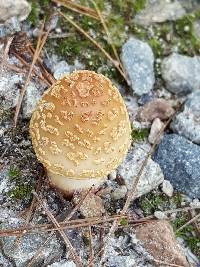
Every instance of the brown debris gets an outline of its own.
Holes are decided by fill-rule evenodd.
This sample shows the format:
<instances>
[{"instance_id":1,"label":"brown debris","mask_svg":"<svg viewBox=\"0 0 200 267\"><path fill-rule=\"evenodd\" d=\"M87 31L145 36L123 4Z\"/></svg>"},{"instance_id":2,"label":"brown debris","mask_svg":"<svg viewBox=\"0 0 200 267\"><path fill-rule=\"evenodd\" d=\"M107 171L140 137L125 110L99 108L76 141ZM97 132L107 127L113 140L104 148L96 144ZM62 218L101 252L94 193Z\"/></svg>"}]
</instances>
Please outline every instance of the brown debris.
<instances>
[{"instance_id":1,"label":"brown debris","mask_svg":"<svg viewBox=\"0 0 200 267\"><path fill-rule=\"evenodd\" d=\"M136 236L143 244L148 253L154 257L156 262L165 262L171 264L175 264L181 266L187 267L189 266L185 257L182 253L180 248L175 238L175 236L172 227L169 222L168 222L164 220L158 220L160 221L156 221L145 224L137 228L136 229Z\"/></svg>"},{"instance_id":2,"label":"brown debris","mask_svg":"<svg viewBox=\"0 0 200 267\"><path fill-rule=\"evenodd\" d=\"M171 117L174 112L174 110L169 103L169 102L163 99L154 99L143 106L139 111L137 116L140 121L152 121L156 118L158 118L162 120L165 120Z\"/></svg>"},{"instance_id":3,"label":"brown debris","mask_svg":"<svg viewBox=\"0 0 200 267\"><path fill-rule=\"evenodd\" d=\"M96 217L101 217L105 210L104 208L102 199L98 196L90 192L82 203L82 204L79 209L82 215L87 218ZM76 193L73 198L73 201L76 205L79 201L81 197L82 199L83 194L85 194L84 190L80 193Z\"/></svg>"}]
</instances>

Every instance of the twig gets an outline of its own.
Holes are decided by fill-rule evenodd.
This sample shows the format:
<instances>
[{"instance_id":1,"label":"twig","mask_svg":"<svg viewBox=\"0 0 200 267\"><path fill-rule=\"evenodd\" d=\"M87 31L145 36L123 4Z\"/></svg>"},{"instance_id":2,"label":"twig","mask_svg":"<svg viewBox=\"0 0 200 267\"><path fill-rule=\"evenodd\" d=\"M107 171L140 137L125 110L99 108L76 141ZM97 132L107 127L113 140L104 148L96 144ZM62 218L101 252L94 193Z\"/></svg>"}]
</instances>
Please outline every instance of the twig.
<instances>
[{"instance_id":1,"label":"twig","mask_svg":"<svg viewBox=\"0 0 200 267\"><path fill-rule=\"evenodd\" d=\"M153 260L156 264L157 263L164 265L175 267L184 267L184 266L171 263L167 263L153 258L152 262Z\"/></svg>"},{"instance_id":2,"label":"twig","mask_svg":"<svg viewBox=\"0 0 200 267\"><path fill-rule=\"evenodd\" d=\"M182 230L188 225L192 223L198 219L199 217L200 219L200 213L198 214L186 223L182 226L179 228L178 228L176 232L178 232Z\"/></svg>"},{"instance_id":3,"label":"twig","mask_svg":"<svg viewBox=\"0 0 200 267\"><path fill-rule=\"evenodd\" d=\"M125 75L119 66L118 62L112 58L108 52L94 39L86 32L77 24L71 19L66 15L60 11L57 12L62 16L71 24L81 33L93 43L107 58L115 67L119 72L124 79L125 80L126 80L126 76Z\"/></svg>"},{"instance_id":4,"label":"twig","mask_svg":"<svg viewBox=\"0 0 200 267\"><path fill-rule=\"evenodd\" d=\"M118 218L125 218L133 223L142 223L147 221L148 220L153 219L153 216L146 217L138 220L135 220L131 221L131 217L129 220L129 215L121 216L123 215L115 215L113 216L108 216L107 218L103 217L102 218L96 217L89 219L90 218L84 219L79 219L73 220L66 222L60 222L61 227L60 228L61 229L70 229L83 227L87 227L90 225L97 225L103 223L108 223L113 221ZM32 234L41 232L56 231L59 229L59 228L52 228L52 224L41 224L37 225L24 227L20 227L13 229L0 230L0 237L12 236L16 236L17 235L21 232L26 232L26 234Z\"/></svg>"},{"instance_id":5,"label":"twig","mask_svg":"<svg viewBox=\"0 0 200 267\"><path fill-rule=\"evenodd\" d=\"M80 200L78 203L70 213L65 219L64 221L60 223L60 225L67 222L72 218L75 213L80 207L85 199L88 195L92 189L92 186ZM39 248L36 253L31 259L28 266L26 267L31 267L33 263L40 254L42 251L44 246L48 244L51 240L54 234L54 231ZM64 230L66 228L62 227L59 227L60 230ZM52 229L51 232L55 230L58 230L58 228L54 228L56 229Z\"/></svg>"},{"instance_id":6,"label":"twig","mask_svg":"<svg viewBox=\"0 0 200 267\"><path fill-rule=\"evenodd\" d=\"M75 250L70 241L66 235L64 231L59 229L60 230L58 230L64 241L66 245L69 249L69 251L73 259L78 267L83 267L80 257L77 255ZM36 192L33 192L37 200L41 205L45 211L47 215L54 225L59 228L60 226L60 225L51 212L48 210L46 202L45 202L38 196Z\"/></svg>"},{"instance_id":7,"label":"twig","mask_svg":"<svg viewBox=\"0 0 200 267\"><path fill-rule=\"evenodd\" d=\"M14 36L10 37L9 37L5 46L5 48L3 54L3 58L0 66L0 70L2 70L4 65L7 63L8 55L10 47L14 38Z\"/></svg>"},{"instance_id":8,"label":"twig","mask_svg":"<svg viewBox=\"0 0 200 267\"><path fill-rule=\"evenodd\" d=\"M52 1L65 7L71 10L76 12L93 18L97 20L99 20L99 17L96 11L92 9L81 5L76 3L69 0L52 0Z\"/></svg>"}]
</instances>

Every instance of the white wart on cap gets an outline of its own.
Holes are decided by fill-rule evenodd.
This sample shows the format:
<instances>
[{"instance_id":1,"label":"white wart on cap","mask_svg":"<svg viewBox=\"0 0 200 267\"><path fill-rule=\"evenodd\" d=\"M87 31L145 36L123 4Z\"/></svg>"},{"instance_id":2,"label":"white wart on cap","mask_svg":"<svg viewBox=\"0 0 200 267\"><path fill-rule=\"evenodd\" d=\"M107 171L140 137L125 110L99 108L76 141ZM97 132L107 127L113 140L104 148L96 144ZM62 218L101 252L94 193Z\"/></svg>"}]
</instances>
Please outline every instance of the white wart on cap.
<instances>
[{"instance_id":1,"label":"white wart on cap","mask_svg":"<svg viewBox=\"0 0 200 267\"><path fill-rule=\"evenodd\" d=\"M130 145L130 137L131 131L130 124L126 108L122 98L117 89L112 85L111 81L104 76L91 71L82 70L74 72L60 79L45 92L32 116L30 124L30 132L34 149L39 160L46 168L50 180L53 185L64 192L70 193L76 190L88 188L95 184L101 183L102 179L109 174L112 170L116 169L123 159Z\"/></svg>"}]
</instances>

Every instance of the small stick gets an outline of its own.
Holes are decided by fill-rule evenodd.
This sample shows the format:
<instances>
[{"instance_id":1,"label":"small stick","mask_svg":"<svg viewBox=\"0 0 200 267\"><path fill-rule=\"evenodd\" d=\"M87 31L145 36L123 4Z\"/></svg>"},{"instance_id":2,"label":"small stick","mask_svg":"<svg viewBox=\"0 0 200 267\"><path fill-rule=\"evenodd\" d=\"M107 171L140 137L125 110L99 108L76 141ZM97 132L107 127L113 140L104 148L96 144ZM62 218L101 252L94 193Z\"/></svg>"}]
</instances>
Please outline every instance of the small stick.
<instances>
[{"instance_id":1,"label":"small stick","mask_svg":"<svg viewBox=\"0 0 200 267\"><path fill-rule=\"evenodd\" d=\"M94 2L96 1L91 0L91 1L93 4L97 12L103 27L106 34L108 38L108 43L110 44L116 59L118 62L119 66L122 70L125 76L125 72L124 70L120 59L116 49L112 41L111 35L105 22L101 12L99 8L98 9L98 5Z\"/></svg>"},{"instance_id":2,"label":"small stick","mask_svg":"<svg viewBox=\"0 0 200 267\"><path fill-rule=\"evenodd\" d=\"M188 225L192 223L198 219L199 217L200 219L200 213L198 214L186 223L182 226L179 228L178 228L176 232L178 232L182 230Z\"/></svg>"},{"instance_id":3,"label":"small stick","mask_svg":"<svg viewBox=\"0 0 200 267\"><path fill-rule=\"evenodd\" d=\"M14 36L10 37L9 37L5 46L5 49L4 49L2 62L0 66L1 71L2 70L4 65L7 63L8 55L10 47L14 38Z\"/></svg>"},{"instance_id":4,"label":"small stick","mask_svg":"<svg viewBox=\"0 0 200 267\"><path fill-rule=\"evenodd\" d=\"M42 37L43 30L44 26L44 22L43 22L41 27L40 32L38 39L36 50L30 67L28 75L26 79L25 84L20 94L20 95L16 109L15 115L14 118L14 126L16 127L19 114L22 102L24 95L29 83L31 76L32 70L33 72L34 65L36 62L40 49L40 45Z\"/></svg>"},{"instance_id":5,"label":"small stick","mask_svg":"<svg viewBox=\"0 0 200 267\"><path fill-rule=\"evenodd\" d=\"M93 248L92 235L91 225L88 226L89 234L89 261L94 258L94 252ZM93 261L91 261L91 263L86 266L90 267L93 267Z\"/></svg>"},{"instance_id":6,"label":"small stick","mask_svg":"<svg viewBox=\"0 0 200 267\"><path fill-rule=\"evenodd\" d=\"M71 10L76 12L93 18L94 19L99 20L99 16L98 16L97 12L94 12L96 11L92 9L81 5L76 3L69 0L52 0L52 1L65 7Z\"/></svg>"}]
</instances>

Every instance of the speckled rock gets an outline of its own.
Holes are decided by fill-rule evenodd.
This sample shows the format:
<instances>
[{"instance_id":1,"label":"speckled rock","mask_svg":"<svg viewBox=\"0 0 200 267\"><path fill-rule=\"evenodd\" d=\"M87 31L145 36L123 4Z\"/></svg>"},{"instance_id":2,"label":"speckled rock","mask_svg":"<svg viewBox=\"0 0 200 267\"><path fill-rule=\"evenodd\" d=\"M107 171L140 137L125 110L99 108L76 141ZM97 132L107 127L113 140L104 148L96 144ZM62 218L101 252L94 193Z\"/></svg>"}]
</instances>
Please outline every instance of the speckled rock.
<instances>
[{"instance_id":1,"label":"speckled rock","mask_svg":"<svg viewBox=\"0 0 200 267\"><path fill-rule=\"evenodd\" d=\"M164 99L155 99L149 102L139 109L138 114L137 116L140 121L152 121L157 118L164 120L168 119L174 112L174 109L173 109L168 101Z\"/></svg>"},{"instance_id":2,"label":"speckled rock","mask_svg":"<svg viewBox=\"0 0 200 267\"><path fill-rule=\"evenodd\" d=\"M81 213L84 217L94 217L103 216L101 215L105 212L102 199L98 196L90 192L85 199L79 209ZM82 192L74 194L73 201L76 204L83 198L86 193L85 191Z\"/></svg>"},{"instance_id":3,"label":"speckled rock","mask_svg":"<svg viewBox=\"0 0 200 267\"><path fill-rule=\"evenodd\" d=\"M17 17L11 17L11 18L6 21L7 22L1 23L0 24L0 38L2 38L8 35L11 35L15 33L20 31L21 30L20 23Z\"/></svg>"},{"instance_id":4,"label":"speckled rock","mask_svg":"<svg viewBox=\"0 0 200 267\"><path fill-rule=\"evenodd\" d=\"M2 253L0 249L0 266L3 267L13 267L13 265Z\"/></svg>"},{"instance_id":5,"label":"speckled rock","mask_svg":"<svg viewBox=\"0 0 200 267\"><path fill-rule=\"evenodd\" d=\"M106 257L107 255L107 260L105 264L106 267L131 267L135 266L140 267L154 267L154 265L150 264L150 261L151 257L139 243L134 234L131 235L127 234L126 235L118 237L119 238L111 238L109 244L110 245L106 247L105 252Z\"/></svg>"},{"instance_id":6,"label":"speckled rock","mask_svg":"<svg viewBox=\"0 0 200 267\"><path fill-rule=\"evenodd\" d=\"M173 196L173 192L174 190L172 184L171 185L170 181L166 180L164 180L162 185L162 189L163 193L165 193L167 196L172 197Z\"/></svg>"},{"instance_id":7,"label":"speckled rock","mask_svg":"<svg viewBox=\"0 0 200 267\"><path fill-rule=\"evenodd\" d=\"M111 193L111 195L112 199L117 200L124 198L125 198L127 191L127 187L124 185L122 185L120 186L114 190L115 191Z\"/></svg>"},{"instance_id":8,"label":"speckled rock","mask_svg":"<svg viewBox=\"0 0 200 267\"><path fill-rule=\"evenodd\" d=\"M195 143L200 144L200 91L196 91L190 95L184 105L183 111L176 115L171 125L172 130L180 135L181 135L187 138Z\"/></svg>"},{"instance_id":9,"label":"speckled rock","mask_svg":"<svg viewBox=\"0 0 200 267\"><path fill-rule=\"evenodd\" d=\"M155 118L157 119L154 119L153 124L152 122L150 133L148 137L148 141L152 144L156 143L155 142L159 143L162 137L162 133L158 139L158 136L161 130L164 125L164 124L159 118Z\"/></svg>"},{"instance_id":10,"label":"speckled rock","mask_svg":"<svg viewBox=\"0 0 200 267\"><path fill-rule=\"evenodd\" d=\"M175 53L173 53L173 54L163 60L162 65L161 63L162 76L166 83L166 86L168 90L175 94L183 95L186 94L191 93L191 92L200 88L200 57L197 56L193 57L186 56Z\"/></svg>"},{"instance_id":11,"label":"speckled rock","mask_svg":"<svg viewBox=\"0 0 200 267\"><path fill-rule=\"evenodd\" d=\"M122 53L121 58L131 87L134 93L138 95L142 95L148 93L153 87L155 81L153 65L154 63L154 56L151 47L146 43L139 40L135 38L132 37L128 39L128 41L123 45L122 49Z\"/></svg>"},{"instance_id":12,"label":"speckled rock","mask_svg":"<svg viewBox=\"0 0 200 267\"><path fill-rule=\"evenodd\" d=\"M22 83L23 79L22 80L22 75L4 70L0 73L0 94L1 108L6 109L8 109L16 106L18 98L19 98L19 89L17 85Z\"/></svg>"},{"instance_id":13,"label":"speckled rock","mask_svg":"<svg viewBox=\"0 0 200 267\"><path fill-rule=\"evenodd\" d=\"M177 0L173 1L163 0L149 0L146 6L140 13L135 16L134 21L137 24L147 27L151 24L157 23L161 23L167 21L173 21L178 19L185 15L186 13L184 9L181 5Z\"/></svg>"},{"instance_id":14,"label":"speckled rock","mask_svg":"<svg viewBox=\"0 0 200 267\"><path fill-rule=\"evenodd\" d=\"M160 220L160 221L151 222L143 225L137 228L136 229L136 237L140 240L141 240L144 247L154 258L156 260L167 263L172 264L180 265L185 267L189 267L189 266L185 257L182 251L175 238L175 236L172 227L168 222L164 220ZM158 266L162 266L160 263Z\"/></svg>"},{"instance_id":15,"label":"speckled rock","mask_svg":"<svg viewBox=\"0 0 200 267\"><path fill-rule=\"evenodd\" d=\"M30 82L26 90L26 92L23 103L22 107L23 111L23 117L26 118L30 118L32 113L34 110L41 96L41 92L39 88L37 88L38 84L31 82Z\"/></svg>"},{"instance_id":16,"label":"speckled rock","mask_svg":"<svg viewBox=\"0 0 200 267\"><path fill-rule=\"evenodd\" d=\"M160 166L163 172L166 180L167 178L176 190L187 195L192 198L200 198L200 182L199 178L200 168L200 147L197 145L189 141L185 138L175 134L169 134L164 136L161 142L158 146L153 158Z\"/></svg>"},{"instance_id":17,"label":"speckled rock","mask_svg":"<svg viewBox=\"0 0 200 267\"><path fill-rule=\"evenodd\" d=\"M46 239L49 235L42 233L44 234L24 235L21 239L19 245L14 249L12 248L15 237L8 237L2 238L2 248L5 255L10 258L14 262L16 267L22 267L27 266L28 261L34 256L36 251ZM35 262L34 266L39 266L40 263L44 261L44 263L50 263L54 259L59 259L63 252L62 246L55 236L54 236L47 245L43 247L43 249ZM18 227L25 224L25 222L17 218L9 218L9 222L1 224L2 229Z\"/></svg>"},{"instance_id":18,"label":"speckled rock","mask_svg":"<svg viewBox=\"0 0 200 267\"><path fill-rule=\"evenodd\" d=\"M66 61L61 61L59 62L53 67L54 73L53 72L54 78L58 80L59 79L63 76L70 73L71 71L70 67Z\"/></svg>"},{"instance_id":19,"label":"speckled rock","mask_svg":"<svg viewBox=\"0 0 200 267\"><path fill-rule=\"evenodd\" d=\"M0 0L0 22L8 20L10 18L15 16L19 18L20 21L24 20L29 14L31 10L31 5L25 0L14 0L16 1L8 0Z\"/></svg>"},{"instance_id":20,"label":"speckled rock","mask_svg":"<svg viewBox=\"0 0 200 267\"><path fill-rule=\"evenodd\" d=\"M139 144L131 148L128 153L124 161L118 168L118 174L123 178L128 189L132 187L133 182L140 169L143 162L149 150L149 146L145 144ZM164 178L163 174L158 164L156 163L151 159L149 159L147 164L141 177L137 186L136 197L142 196L143 195L149 192L154 189L160 184L163 182Z\"/></svg>"}]
</instances>

